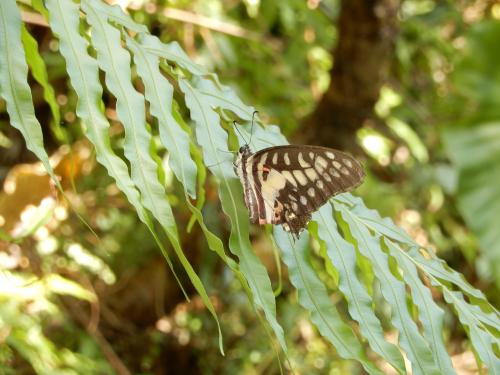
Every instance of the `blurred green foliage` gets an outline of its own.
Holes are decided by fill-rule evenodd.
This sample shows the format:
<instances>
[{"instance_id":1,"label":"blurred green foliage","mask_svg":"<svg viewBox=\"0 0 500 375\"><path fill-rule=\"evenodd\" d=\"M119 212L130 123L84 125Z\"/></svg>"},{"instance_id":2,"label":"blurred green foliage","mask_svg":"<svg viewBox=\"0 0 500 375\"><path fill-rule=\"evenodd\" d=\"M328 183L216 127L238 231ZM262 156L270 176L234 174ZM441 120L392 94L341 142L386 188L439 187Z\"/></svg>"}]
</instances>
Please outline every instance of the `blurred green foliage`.
<instances>
[{"instance_id":1,"label":"blurred green foliage","mask_svg":"<svg viewBox=\"0 0 500 375\"><path fill-rule=\"evenodd\" d=\"M418 242L432 247L498 305L500 282L500 183L500 68L499 64L500 6L486 1L465 2L404 0L400 12L400 31L390 79L383 89L375 110L388 129L384 134L367 127L359 130L359 142L367 152L367 165L373 172L382 169L389 178L382 179L376 172L371 173L359 191L369 206L394 219ZM50 218L42 204L13 232L5 233L6 245L2 244L2 281L0 289L0 344L0 371L16 373L109 373L116 370L102 354L103 345L95 331L80 328L89 322L75 322L71 306L77 306L90 315L96 299L87 285L100 285L110 298L99 302L113 328L135 333L146 354L133 360L144 373L154 373L162 358L175 348L174 356L189 350L193 367L204 373L279 373L275 352L269 349L269 334L248 303L233 274L224 269L196 232L180 241L196 242L203 251L196 263L205 285L216 291L228 355L212 363L219 356L216 325L203 308L181 303L166 312L159 308L157 326L127 327L127 311L113 311L120 301L112 298L115 283L124 283L152 262L160 263L154 241L102 168L92 162L91 148L86 144L72 201L99 234L99 242L63 202L52 202ZM258 108L267 122L279 123L285 135L300 128L300 121L314 109L316 101L328 86L333 49L337 40L336 20L341 7L337 0L270 2L211 0L205 1L148 2L131 11L135 20L147 26L165 41L179 41L192 58L231 85L241 97ZM286 285L276 304L290 345L289 361L297 373L320 374L362 373L360 366L341 359L311 325L306 312L298 307L295 294ZM70 138L79 139L82 133L74 118L75 97L67 82L58 82L56 98ZM170 7L240 26L244 36L229 35L223 23L210 28L170 18L164 10ZM447 314L446 335L452 339L451 355L470 350L464 330L451 314ZM53 83L61 78L64 66L51 41L38 44ZM226 236L213 190L208 187L205 214L208 227L221 237ZM177 202L180 190L167 168L168 197L184 229L191 215ZM58 139L62 138L52 96L44 92L52 114L51 129ZM116 343L116 349L127 362L134 353L133 343ZM361 264L366 284L377 293L370 266ZM386 305L376 312L388 326L391 315ZM4 133L6 121L0 119L2 147L12 142ZM341 300L336 284L329 279L333 301ZM257 251L270 245L259 236L254 244ZM122 139L116 135L114 149L122 150ZM115 123L110 134L121 134L121 126ZM138 292L136 304L147 297ZM339 306L347 314L343 301Z\"/></svg>"}]
</instances>

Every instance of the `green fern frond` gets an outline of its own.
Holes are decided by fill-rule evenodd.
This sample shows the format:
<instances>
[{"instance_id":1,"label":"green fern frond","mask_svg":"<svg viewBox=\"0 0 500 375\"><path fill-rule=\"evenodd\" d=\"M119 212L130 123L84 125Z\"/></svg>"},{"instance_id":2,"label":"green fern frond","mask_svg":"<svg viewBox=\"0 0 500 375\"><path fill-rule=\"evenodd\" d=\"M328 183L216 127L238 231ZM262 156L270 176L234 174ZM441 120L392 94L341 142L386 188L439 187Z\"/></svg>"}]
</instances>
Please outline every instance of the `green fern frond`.
<instances>
[{"instance_id":1,"label":"green fern frond","mask_svg":"<svg viewBox=\"0 0 500 375\"><path fill-rule=\"evenodd\" d=\"M82 0L80 6L70 0L46 0L50 27L59 40L69 78L78 98L76 113L85 128L85 134L95 148L97 161L104 166L154 237L171 268L172 262L154 226L155 221L159 223L182 266L218 325L215 309L200 279L185 256L180 244L177 224L164 187L158 176L156 150L150 147L153 135L146 123L146 101L158 126L159 140L170 155L170 167L184 190L185 203L193 215L192 222L200 226L209 246L236 275L251 301L263 314L283 351L287 352L286 335L279 322L272 285L265 267L253 251L249 233L250 224L241 185L230 166L233 160L229 153L230 135L227 130L233 118L250 122L254 108L243 103L233 90L221 84L216 76L192 61L176 42L164 43L149 34L145 27L135 22L118 7L111 7L98 0ZM482 294L429 250L422 248L390 220L367 208L361 199L344 193L319 210L314 216L318 239L324 247L324 267L335 269L339 279L339 291L345 300L352 322L345 322L329 296L327 288L310 262L313 249L307 232L296 243L280 228L275 228L274 237L289 271L291 284L297 289L300 305L310 313L312 322L343 358L358 361L368 373L380 374L379 361L387 361L400 375L410 370L405 367L403 353L410 360L413 374L455 374L442 334L444 310L433 300L427 281L440 290L469 335L472 347L491 374L500 374L500 361L498 354L500 327L499 313ZM0 0L0 94L5 100L12 125L21 131L29 149L34 152L54 178L43 143L41 128L34 114L31 92L27 80L28 65L21 45L21 18L14 0ZM204 200L203 183L207 169L215 177L223 210L230 222L229 250L238 260L228 257L223 241L206 227L202 211ZM376 302L358 268L368 261L384 301L391 309L390 323L398 333L398 345L387 342L380 320L375 313ZM106 88L116 99L117 115L124 127L124 160L111 147L109 124L101 105L104 89L99 79L99 70L104 73ZM251 138L254 149L288 143L276 126L261 126L258 121L251 135L249 126L242 125L238 135L240 144ZM132 62L144 87L144 94L135 89ZM174 87L185 101L173 102ZM48 88L47 101L55 104ZM96 59L89 52L89 47L96 51Z\"/></svg>"}]
</instances>

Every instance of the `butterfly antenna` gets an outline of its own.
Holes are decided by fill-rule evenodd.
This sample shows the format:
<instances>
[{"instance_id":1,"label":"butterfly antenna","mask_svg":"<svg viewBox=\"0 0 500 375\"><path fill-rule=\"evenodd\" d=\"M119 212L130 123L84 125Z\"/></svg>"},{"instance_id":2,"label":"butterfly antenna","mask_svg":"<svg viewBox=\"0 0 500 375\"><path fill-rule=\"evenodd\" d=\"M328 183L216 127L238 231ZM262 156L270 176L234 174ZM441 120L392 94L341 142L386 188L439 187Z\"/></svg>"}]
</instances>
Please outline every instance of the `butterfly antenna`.
<instances>
[{"instance_id":1,"label":"butterfly antenna","mask_svg":"<svg viewBox=\"0 0 500 375\"><path fill-rule=\"evenodd\" d=\"M251 129L251 133L250 144L252 139L253 135L253 131L254 123L255 114L259 113L257 112L259 111L254 111L252 115L252 122Z\"/></svg>"},{"instance_id":2,"label":"butterfly antenna","mask_svg":"<svg viewBox=\"0 0 500 375\"><path fill-rule=\"evenodd\" d=\"M242 137L246 144L248 144L248 143L243 135L240 131L237 126L237 122L235 121L233 121L233 125L236 130L241 137Z\"/></svg>"}]
</instances>

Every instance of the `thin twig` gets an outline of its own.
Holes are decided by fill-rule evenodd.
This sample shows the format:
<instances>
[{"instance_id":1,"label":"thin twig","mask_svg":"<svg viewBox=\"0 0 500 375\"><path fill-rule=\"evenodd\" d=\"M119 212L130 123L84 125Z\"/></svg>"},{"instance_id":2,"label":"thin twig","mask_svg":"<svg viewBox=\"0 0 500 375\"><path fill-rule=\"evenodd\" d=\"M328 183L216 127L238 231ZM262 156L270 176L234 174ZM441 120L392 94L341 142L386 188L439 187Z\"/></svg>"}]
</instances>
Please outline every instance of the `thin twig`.
<instances>
[{"instance_id":1,"label":"thin twig","mask_svg":"<svg viewBox=\"0 0 500 375\"><path fill-rule=\"evenodd\" d=\"M228 22L222 21L199 14L175 8L167 7L163 9L163 15L168 18L179 21L189 23L233 36L256 41L261 39L259 34L255 32L247 30L237 25Z\"/></svg>"},{"instance_id":2,"label":"thin twig","mask_svg":"<svg viewBox=\"0 0 500 375\"><path fill-rule=\"evenodd\" d=\"M48 27L48 23L42 15L38 13L27 11L22 11L21 15L22 17L23 22L30 24L41 26Z\"/></svg>"},{"instance_id":3,"label":"thin twig","mask_svg":"<svg viewBox=\"0 0 500 375\"><path fill-rule=\"evenodd\" d=\"M200 30L200 34L204 41L213 58L214 61L220 63L223 61L223 57L221 52L213 36L211 31L209 29L202 27L200 27L199 32Z\"/></svg>"}]
</instances>

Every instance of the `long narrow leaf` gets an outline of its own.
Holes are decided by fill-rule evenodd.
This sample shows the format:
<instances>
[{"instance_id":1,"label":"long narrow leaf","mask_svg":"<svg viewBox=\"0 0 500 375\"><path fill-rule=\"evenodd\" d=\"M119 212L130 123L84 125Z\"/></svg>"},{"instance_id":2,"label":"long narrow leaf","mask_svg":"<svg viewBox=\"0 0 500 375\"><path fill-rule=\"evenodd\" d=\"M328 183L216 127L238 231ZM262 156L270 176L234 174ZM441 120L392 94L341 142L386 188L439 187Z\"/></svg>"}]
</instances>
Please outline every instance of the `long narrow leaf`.
<instances>
[{"instance_id":1,"label":"long narrow leaf","mask_svg":"<svg viewBox=\"0 0 500 375\"><path fill-rule=\"evenodd\" d=\"M282 348L286 353L286 345L283 330L276 318L276 306L274 296L268 274L264 266L252 250L249 238L249 222L248 215L241 198L243 193L242 188L232 169L226 166L232 162L231 156L220 150L227 150L227 134L220 126L220 120L218 115L204 99L192 84L182 78L179 83L184 94L186 102L196 126L196 138L202 147L205 164L211 166L210 171L220 180L220 198L224 212L228 215L231 221L230 250L239 258L241 271L247 280L257 305L262 309Z\"/></svg>"},{"instance_id":2,"label":"long narrow leaf","mask_svg":"<svg viewBox=\"0 0 500 375\"><path fill-rule=\"evenodd\" d=\"M0 5L0 52L0 96L5 100L10 119L10 124L21 132L25 140L27 148L35 154L42 163L54 182L60 187L59 182L54 173L43 145L43 136L41 126L35 116L31 92L27 79L28 69L24 49L20 48L21 42L21 16L14 0L1 0Z\"/></svg>"},{"instance_id":3,"label":"long narrow leaf","mask_svg":"<svg viewBox=\"0 0 500 375\"><path fill-rule=\"evenodd\" d=\"M148 35L144 35L141 43L148 52L162 58L174 63L195 75L204 75L208 73L203 67L193 62L180 46L177 42L163 43L155 36Z\"/></svg>"},{"instance_id":4,"label":"long narrow leaf","mask_svg":"<svg viewBox=\"0 0 500 375\"><path fill-rule=\"evenodd\" d=\"M129 37L127 40L127 45L133 53L138 75L140 76L144 84L145 90L145 97L149 101L151 114L157 118L158 122L160 138L162 143L170 153L169 160L172 170L182 184L190 196L194 198L196 195L196 175L197 171L196 166L190 155L189 148L189 139L188 135L180 126L174 118L172 114L172 107L173 87L161 73L159 69L159 59L154 55L145 52L142 46Z\"/></svg>"},{"instance_id":5,"label":"long narrow leaf","mask_svg":"<svg viewBox=\"0 0 500 375\"><path fill-rule=\"evenodd\" d=\"M86 12L88 22L94 29L92 36L93 44L97 51L97 60L102 70L106 73L105 80L109 90L117 97L117 114L125 128L125 141L124 148L125 154L131 165L132 178L141 193L144 205L160 223L167 235L175 252L194 286L208 309L216 321L219 331L219 345L222 353L222 336L215 309L201 281L181 249L175 220L166 196L165 190L157 178L156 163L149 153L149 146L152 138L146 127L144 97L136 91L131 82L130 54L121 46L121 33L109 24L105 14L92 7L93 1L84 0L81 8Z\"/></svg>"},{"instance_id":6,"label":"long narrow leaf","mask_svg":"<svg viewBox=\"0 0 500 375\"><path fill-rule=\"evenodd\" d=\"M161 250L170 268L177 279L171 260L159 239L154 229L152 220L140 201L140 195L131 179L125 162L115 154L111 147L108 128L109 124L99 106L102 96L102 88L99 81L97 62L87 54L88 43L79 33L79 7L71 1L65 0L60 1L52 0L47 0L47 5L50 15L50 24L53 31L60 39L60 50L66 61L67 70L70 77L71 83L78 96L76 113L86 126L85 131L88 138L96 149L96 158L107 170L110 176L116 181L117 185L126 196L128 200L135 208L141 221L145 223ZM179 282L180 288L184 290Z\"/></svg>"},{"instance_id":7,"label":"long narrow leaf","mask_svg":"<svg viewBox=\"0 0 500 375\"><path fill-rule=\"evenodd\" d=\"M417 247L409 249L408 253L417 263L422 270L426 273L434 276L442 280L452 283L461 288L462 291L478 299L484 299L486 302L486 298L481 291L473 287L465 280L463 275L454 270L447 265L444 260L438 258L434 253L430 251L426 253L427 257L425 257L419 252Z\"/></svg>"},{"instance_id":8,"label":"long narrow leaf","mask_svg":"<svg viewBox=\"0 0 500 375\"><path fill-rule=\"evenodd\" d=\"M314 213L313 218L318 224L318 233L320 237L326 244L328 258L330 259L339 274L339 289L343 293L347 300L351 317L356 320L359 324L361 332L367 339L372 349L381 356L396 369L402 374L406 373L403 357L397 347L385 341L384 334L381 323L373 309L373 301L363 284L357 275L356 264L356 251L353 245L342 238L338 232L338 228L332 216L332 207L328 203L315 214Z\"/></svg>"},{"instance_id":9,"label":"long narrow leaf","mask_svg":"<svg viewBox=\"0 0 500 375\"><path fill-rule=\"evenodd\" d=\"M442 374L454 374L455 372L452 366L450 358L446 350L442 335L444 312L434 301L430 290L422 282L419 277L415 264L411 261L406 253L387 238L384 242L387 244L390 253L396 260L402 271L403 277L405 281L409 286L414 304L418 307L419 313L419 317L423 327L423 333L429 344L436 358L437 364Z\"/></svg>"},{"instance_id":10,"label":"long narrow leaf","mask_svg":"<svg viewBox=\"0 0 500 375\"><path fill-rule=\"evenodd\" d=\"M394 325L398 330L400 334L399 339L400 344L407 354L412 364L412 369L415 374L440 374L433 355L428 344L420 333L416 324L412 319L406 304L406 294L405 285L390 272L388 265L388 257L380 247L380 237L377 235L371 235L364 225L357 218L353 213L345 208L345 206L337 204L335 207L341 214L343 219L348 225L349 230L358 243L358 249L362 255L370 260L374 269L376 277L380 280L381 291L384 298L392 309L392 321Z\"/></svg>"},{"instance_id":11,"label":"long narrow leaf","mask_svg":"<svg viewBox=\"0 0 500 375\"><path fill-rule=\"evenodd\" d=\"M34 37L29 33L24 25L22 27L22 39L27 59L29 65L34 79L39 83L43 90L43 96L50 108L52 114L53 120L51 128L54 134L59 141L65 141L66 135L60 125L61 119L59 108L56 99L54 90L48 79L47 68L44 61L38 51L38 43Z\"/></svg>"},{"instance_id":12,"label":"long narrow leaf","mask_svg":"<svg viewBox=\"0 0 500 375\"><path fill-rule=\"evenodd\" d=\"M478 299L487 303L486 298L481 291L471 286L464 278L461 274L447 266L445 262L435 256L432 252L428 252L428 258L423 257L419 252L420 247L404 230L400 228L389 218L382 218L377 211L367 208L361 199L348 194L343 194L333 199L335 202L339 202L348 206L350 211L368 228L375 231L384 236L399 242L409 247L409 254L418 262L419 266L426 274L431 273L437 277L452 283L458 286L465 292Z\"/></svg>"},{"instance_id":13,"label":"long narrow leaf","mask_svg":"<svg viewBox=\"0 0 500 375\"><path fill-rule=\"evenodd\" d=\"M382 219L376 211L367 209L362 200L347 194L335 198L336 206L340 204L344 207L349 207L351 214L368 228L390 239L393 239L408 247L408 252L400 249L393 256L399 254L397 261L399 267L406 270L403 275L407 278L411 277L415 282L412 291L413 300L420 308L421 318L424 328L424 333L437 357L438 363L441 369L450 367L442 346L439 342L441 333L436 325L440 318L435 306L433 309L429 296L425 297L425 288L417 283L415 278L410 276L412 272L410 262L432 280L433 285L437 287L442 291L446 301L454 307L461 322L466 326L473 345L482 361L495 370L498 366L492 344L499 345L496 335L500 332L500 321L498 312L486 299L483 293L469 284L461 274L451 268L431 251L426 249L424 256L419 245L389 219ZM462 293L450 290L446 283L450 283L456 285L465 293L470 296L470 303L465 301ZM418 303L419 296L414 295L416 288L421 288L420 297L427 299L427 303Z\"/></svg>"},{"instance_id":14,"label":"long narrow leaf","mask_svg":"<svg viewBox=\"0 0 500 375\"><path fill-rule=\"evenodd\" d=\"M489 370L489 374L496 375L500 375L500 358L495 353L494 346L499 347L499 340L495 339L489 332L478 325L477 319L470 311L465 302L461 293L459 292L450 291L444 287L443 291L443 295L446 301L454 306L461 323L468 328L468 334L474 347L480 358L485 364Z\"/></svg>"},{"instance_id":15,"label":"long narrow leaf","mask_svg":"<svg viewBox=\"0 0 500 375\"><path fill-rule=\"evenodd\" d=\"M147 28L143 25L135 22L125 13L123 11L118 4L113 5L111 6L100 0L86 0L89 5L105 18L117 24L137 33L144 33L148 32Z\"/></svg>"},{"instance_id":16,"label":"long narrow leaf","mask_svg":"<svg viewBox=\"0 0 500 375\"><path fill-rule=\"evenodd\" d=\"M311 313L311 319L322 335L332 343L341 357L359 361L370 374L383 374L380 370L368 359L361 344L349 326L343 321L328 295L327 289L317 275L310 263L308 246L309 238L308 233L303 233L298 241L294 242L289 233L285 232L282 228L276 227L274 231L275 240L283 255L283 259L288 268L291 282L298 291L299 303Z\"/></svg>"},{"instance_id":17,"label":"long narrow leaf","mask_svg":"<svg viewBox=\"0 0 500 375\"><path fill-rule=\"evenodd\" d=\"M407 244L415 244L414 240L401 228L396 225L390 218L384 218L375 210L370 209L365 206L361 198L353 196L352 194L347 193L338 196L334 198L334 201L342 203L348 206L350 210L358 219L363 221L366 226L393 240Z\"/></svg>"}]
</instances>

